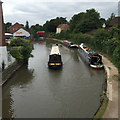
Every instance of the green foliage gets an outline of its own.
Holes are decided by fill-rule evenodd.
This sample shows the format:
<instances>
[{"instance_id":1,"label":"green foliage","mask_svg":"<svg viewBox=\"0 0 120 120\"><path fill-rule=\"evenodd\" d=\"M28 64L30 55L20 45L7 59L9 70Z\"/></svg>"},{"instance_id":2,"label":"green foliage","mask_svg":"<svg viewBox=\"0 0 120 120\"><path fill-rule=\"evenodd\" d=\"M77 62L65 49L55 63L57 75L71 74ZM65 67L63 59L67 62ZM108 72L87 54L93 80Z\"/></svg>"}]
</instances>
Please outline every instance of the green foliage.
<instances>
[{"instance_id":1,"label":"green foliage","mask_svg":"<svg viewBox=\"0 0 120 120\"><path fill-rule=\"evenodd\" d=\"M114 63L115 63L119 70L120 70L120 43L115 49L113 53L113 54L112 58Z\"/></svg>"},{"instance_id":2,"label":"green foliage","mask_svg":"<svg viewBox=\"0 0 120 120\"><path fill-rule=\"evenodd\" d=\"M25 27L29 32L29 22L27 20L26 23Z\"/></svg>"},{"instance_id":3,"label":"green foliage","mask_svg":"<svg viewBox=\"0 0 120 120\"><path fill-rule=\"evenodd\" d=\"M94 39L93 44L95 49L97 49L101 51L104 51L105 49L106 43L109 41L108 36L109 38L108 33L105 29L98 29L96 33L94 35Z\"/></svg>"},{"instance_id":4,"label":"green foliage","mask_svg":"<svg viewBox=\"0 0 120 120\"><path fill-rule=\"evenodd\" d=\"M108 104L109 100L107 97L104 97L103 103L102 104L99 109L99 110L95 116L94 116L93 120L101 120L101 119L104 114Z\"/></svg>"},{"instance_id":5,"label":"green foliage","mask_svg":"<svg viewBox=\"0 0 120 120\"><path fill-rule=\"evenodd\" d=\"M67 22L66 18L60 17L55 18L57 19L52 19L49 21L45 21L47 22L43 25L43 29L44 27L45 31L50 32L54 32L55 34L56 30L56 27L61 24L67 23Z\"/></svg>"},{"instance_id":6,"label":"green foliage","mask_svg":"<svg viewBox=\"0 0 120 120\"><path fill-rule=\"evenodd\" d=\"M32 36L32 38L37 38L35 39L39 38L39 34L38 36L37 31L43 31L44 30L42 26L38 24L34 25L32 25L30 29L30 32Z\"/></svg>"},{"instance_id":7,"label":"green foliage","mask_svg":"<svg viewBox=\"0 0 120 120\"><path fill-rule=\"evenodd\" d=\"M101 21L99 13L94 10L96 9L88 9L90 10L86 10L86 12L82 12L76 15L74 15L70 21L70 30L75 33L79 33L80 32L84 33L94 29L96 29L100 27L101 27L102 23L102 19Z\"/></svg>"},{"instance_id":8,"label":"green foliage","mask_svg":"<svg viewBox=\"0 0 120 120\"><path fill-rule=\"evenodd\" d=\"M111 21L115 16L115 14L113 13L111 13L111 16L107 19L106 24L108 27Z\"/></svg>"},{"instance_id":9,"label":"green foliage","mask_svg":"<svg viewBox=\"0 0 120 120\"><path fill-rule=\"evenodd\" d=\"M21 53L21 48L23 47L12 47L11 51L10 49L10 54L15 58L16 58L17 61L22 62L23 60L23 55Z\"/></svg>"},{"instance_id":10,"label":"green foliage","mask_svg":"<svg viewBox=\"0 0 120 120\"><path fill-rule=\"evenodd\" d=\"M5 33L8 33L9 32L9 28L12 26L12 23L8 22L4 24L5 28Z\"/></svg>"},{"instance_id":11,"label":"green foliage","mask_svg":"<svg viewBox=\"0 0 120 120\"><path fill-rule=\"evenodd\" d=\"M29 40L27 40L20 38L15 38L17 39L13 39L10 44L10 52L13 57L16 58L17 61L20 62L27 62L29 58L30 56L31 58L31 54L32 50L33 49Z\"/></svg>"}]
</instances>

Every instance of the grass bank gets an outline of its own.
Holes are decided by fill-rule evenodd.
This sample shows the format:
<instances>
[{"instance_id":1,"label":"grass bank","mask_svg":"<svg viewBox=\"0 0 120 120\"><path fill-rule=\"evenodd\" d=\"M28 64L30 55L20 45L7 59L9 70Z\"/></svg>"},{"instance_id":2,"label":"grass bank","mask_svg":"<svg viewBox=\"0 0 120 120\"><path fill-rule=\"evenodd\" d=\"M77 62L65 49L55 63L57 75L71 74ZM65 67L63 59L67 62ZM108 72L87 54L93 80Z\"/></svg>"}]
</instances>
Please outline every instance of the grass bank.
<instances>
[{"instance_id":1,"label":"grass bank","mask_svg":"<svg viewBox=\"0 0 120 120\"><path fill-rule=\"evenodd\" d=\"M107 107L108 103L108 101L109 101L107 97L104 97L104 99L98 111L93 118L93 120L97 120L95 119L99 120L103 118L102 117Z\"/></svg>"}]
</instances>

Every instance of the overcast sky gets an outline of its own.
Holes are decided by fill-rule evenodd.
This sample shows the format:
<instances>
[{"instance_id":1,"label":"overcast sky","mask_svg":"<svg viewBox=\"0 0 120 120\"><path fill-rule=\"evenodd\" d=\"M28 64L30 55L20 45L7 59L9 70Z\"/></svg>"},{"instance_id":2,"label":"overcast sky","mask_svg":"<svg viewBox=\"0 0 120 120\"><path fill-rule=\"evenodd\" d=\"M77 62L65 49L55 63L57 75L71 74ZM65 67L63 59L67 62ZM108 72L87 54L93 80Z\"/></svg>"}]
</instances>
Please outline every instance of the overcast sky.
<instances>
[{"instance_id":1,"label":"overcast sky","mask_svg":"<svg viewBox=\"0 0 120 120\"><path fill-rule=\"evenodd\" d=\"M92 0L88 2L88 0L48 0L50 1L46 0L1 0L4 2L3 5L4 20L6 24L6 22L10 22L14 24L15 22L19 22L21 24L25 24L28 20L30 25L38 24L42 25L48 20L53 19L57 17L66 17L68 21L70 20L73 15L81 12L85 12L87 8L88 9L93 8L97 10L100 14L101 17L107 19L109 16L110 18L111 13L115 13L116 16L118 16L118 0L97 0Z\"/></svg>"}]
</instances>

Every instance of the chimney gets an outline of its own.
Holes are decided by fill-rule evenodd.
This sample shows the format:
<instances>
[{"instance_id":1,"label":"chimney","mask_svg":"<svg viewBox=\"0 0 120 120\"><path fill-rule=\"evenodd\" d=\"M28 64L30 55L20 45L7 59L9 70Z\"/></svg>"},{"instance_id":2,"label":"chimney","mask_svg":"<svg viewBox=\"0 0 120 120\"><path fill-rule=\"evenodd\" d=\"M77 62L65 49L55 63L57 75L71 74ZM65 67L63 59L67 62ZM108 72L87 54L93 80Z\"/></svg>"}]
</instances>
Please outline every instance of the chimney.
<instances>
[{"instance_id":1,"label":"chimney","mask_svg":"<svg viewBox=\"0 0 120 120\"><path fill-rule=\"evenodd\" d=\"M4 25L3 15L2 4L3 2L0 0L0 46L5 46L5 38Z\"/></svg>"}]
</instances>

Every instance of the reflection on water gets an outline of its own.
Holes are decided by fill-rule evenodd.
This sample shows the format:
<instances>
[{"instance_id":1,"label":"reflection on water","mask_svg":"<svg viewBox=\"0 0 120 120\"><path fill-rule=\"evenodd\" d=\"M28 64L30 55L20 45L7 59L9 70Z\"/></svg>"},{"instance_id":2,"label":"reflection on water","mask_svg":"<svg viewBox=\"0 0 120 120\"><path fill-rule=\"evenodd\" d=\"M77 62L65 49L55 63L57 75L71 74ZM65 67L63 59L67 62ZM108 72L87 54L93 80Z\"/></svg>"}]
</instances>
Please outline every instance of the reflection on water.
<instances>
[{"instance_id":1,"label":"reflection on water","mask_svg":"<svg viewBox=\"0 0 120 120\"><path fill-rule=\"evenodd\" d=\"M3 117L7 117L26 118L26 117L31 118L91 118L97 110L100 104L100 95L102 90L102 86L104 82L104 70L95 70L88 67L81 59L78 54L76 49L70 49L63 46L59 46L62 57L63 63L63 68L59 70L54 70L48 69L48 58L52 45L51 41L47 40L46 42L42 41L34 44L34 49L32 53L34 57L29 59L29 63L28 66L23 66L7 84L3 88Z\"/></svg>"},{"instance_id":2,"label":"reflection on water","mask_svg":"<svg viewBox=\"0 0 120 120\"><path fill-rule=\"evenodd\" d=\"M26 65L21 68L20 69L15 75L12 79L10 79L8 83L3 87L3 103L2 101L3 106L2 107L3 113L2 115L7 118L13 117L17 117L14 114L15 110L13 104L14 104L14 100L19 99L19 98L14 99L13 96L14 96L14 92L19 95L19 97L22 97L22 94L16 92L18 92L18 90L22 90L23 91L27 90L28 86L29 88L31 83L32 83L31 79L32 80L34 76L33 75L33 70L29 70L27 67L27 65ZM22 80L21 78L22 76Z\"/></svg>"}]
</instances>

